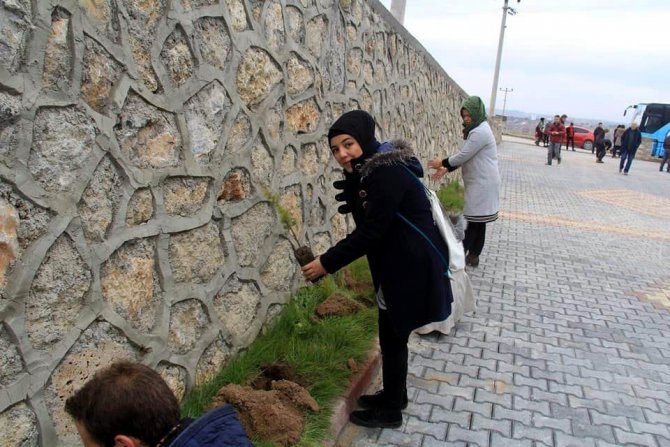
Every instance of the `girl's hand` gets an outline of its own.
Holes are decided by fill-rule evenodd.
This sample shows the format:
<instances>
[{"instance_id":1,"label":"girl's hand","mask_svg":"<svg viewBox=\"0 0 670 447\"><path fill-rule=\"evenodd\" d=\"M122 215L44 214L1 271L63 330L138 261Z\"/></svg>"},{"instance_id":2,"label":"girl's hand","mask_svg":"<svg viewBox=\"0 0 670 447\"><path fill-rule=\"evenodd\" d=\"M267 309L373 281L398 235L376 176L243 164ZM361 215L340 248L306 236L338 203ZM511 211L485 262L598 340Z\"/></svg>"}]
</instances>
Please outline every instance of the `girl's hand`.
<instances>
[{"instance_id":1,"label":"girl's hand","mask_svg":"<svg viewBox=\"0 0 670 447\"><path fill-rule=\"evenodd\" d=\"M443 167L442 162L442 160L438 158L437 158L428 162L428 166L429 168L438 170Z\"/></svg>"},{"instance_id":2,"label":"girl's hand","mask_svg":"<svg viewBox=\"0 0 670 447\"><path fill-rule=\"evenodd\" d=\"M447 168L443 167L438 168L435 173L431 176L432 180L436 181L439 180L446 175L448 171Z\"/></svg>"},{"instance_id":3,"label":"girl's hand","mask_svg":"<svg viewBox=\"0 0 670 447\"><path fill-rule=\"evenodd\" d=\"M327 274L327 273L322 264L319 257L304 266L301 269L305 278L309 280L313 280L318 278Z\"/></svg>"}]
</instances>

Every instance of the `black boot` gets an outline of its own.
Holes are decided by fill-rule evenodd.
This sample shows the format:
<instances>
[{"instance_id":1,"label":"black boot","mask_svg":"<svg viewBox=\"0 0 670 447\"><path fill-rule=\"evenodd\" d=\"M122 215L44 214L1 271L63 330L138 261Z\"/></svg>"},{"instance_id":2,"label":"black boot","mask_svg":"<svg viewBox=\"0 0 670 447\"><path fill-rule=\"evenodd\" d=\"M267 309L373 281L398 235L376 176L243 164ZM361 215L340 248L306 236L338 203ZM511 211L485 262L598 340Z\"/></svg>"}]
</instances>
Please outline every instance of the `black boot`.
<instances>
[{"instance_id":1,"label":"black boot","mask_svg":"<svg viewBox=\"0 0 670 447\"><path fill-rule=\"evenodd\" d=\"M351 423L361 426L373 428L399 428L402 424L402 412L398 409L393 410L376 408L374 409L353 411L350 415L349 419Z\"/></svg>"},{"instance_id":2,"label":"black boot","mask_svg":"<svg viewBox=\"0 0 670 447\"><path fill-rule=\"evenodd\" d=\"M478 267L479 263L479 257L474 255L468 254L466 257L466 265L468 265L474 267Z\"/></svg>"},{"instance_id":3,"label":"black boot","mask_svg":"<svg viewBox=\"0 0 670 447\"><path fill-rule=\"evenodd\" d=\"M364 409L384 408L389 406L385 395L383 390L381 390L376 393L372 395L361 395L357 401L358 406ZM408 405L408 399L406 391L405 391L400 409L406 409Z\"/></svg>"}]
</instances>

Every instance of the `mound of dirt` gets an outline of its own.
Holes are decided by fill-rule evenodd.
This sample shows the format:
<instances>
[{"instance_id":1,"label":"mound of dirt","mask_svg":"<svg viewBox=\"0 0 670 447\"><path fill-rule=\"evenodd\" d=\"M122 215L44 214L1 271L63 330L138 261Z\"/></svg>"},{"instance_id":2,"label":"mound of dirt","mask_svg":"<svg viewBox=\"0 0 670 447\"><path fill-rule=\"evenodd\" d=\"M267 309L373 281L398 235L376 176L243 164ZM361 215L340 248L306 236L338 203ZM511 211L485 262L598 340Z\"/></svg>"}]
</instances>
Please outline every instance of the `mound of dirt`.
<instances>
[{"instance_id":1,"label":"mound of dirt","mask_svg":"<svg viewBox=\"0 0 670 447\"><path fill-rule=\"evenodd\" d=\"M286 380L297 383L303 387L309 386L309 384L297 374L293 366L289 364L281 362L275 362L259 366L262 372L250 382L250 386L254 389L259 390L272 390L272 382L280 380Z\"/></svg>"},{"instance_id":2,"label":"mound of dirt","mask_svg":"<svg viewBox=\"0 0 670 447\"><path fill-rule=\"evenodd\" d=\"M241 422L248 436L253 439L259 439L288 447L294 445L299 441L305 425L304 415L297 408L286 402L286 399L280 391L274 390L269 391L257 390L234 384L230 384L220 389L212 401L210 408L214 408L228 403L234 406Z\"/></svg>"},{"instance_id":3,"label":"mound of dirt","mask_svg":"<svg viewBox=\"0 0 670 447\"><path fill-rule=\"evenodd\" d=\"M281 397L283 401L299 409L309 410L313 412L318 412L320 408L316 401L305 388L293 382L286 380L280 380L272 382L272 389L281 393Z\"/></svg>"},{"instance_id":4,"label":"mound of dirt","mask_svg":"<svg viewBox=\"0 0 670 447\"><path fill-rule=\"evenodd\" d=\"M371 282L357 280L349 269L345 269L343 274L343 278L344 284L347 288L356 294L363 294L369 291L372 286Z\"/></svg>"},{"instance_id":5,"label":"mound of dirt","mask_svg":"<svg viewBox=\"0 0 670 447\"><path fill-rule=\"evenodd\" d=\"M343 316L353 314L359 312L362 308L361 304L349 299L341 294L335 293L329 297L316 308L315 313L318 318L323 318L335 316Z\"/></svg>"}]
</instances>

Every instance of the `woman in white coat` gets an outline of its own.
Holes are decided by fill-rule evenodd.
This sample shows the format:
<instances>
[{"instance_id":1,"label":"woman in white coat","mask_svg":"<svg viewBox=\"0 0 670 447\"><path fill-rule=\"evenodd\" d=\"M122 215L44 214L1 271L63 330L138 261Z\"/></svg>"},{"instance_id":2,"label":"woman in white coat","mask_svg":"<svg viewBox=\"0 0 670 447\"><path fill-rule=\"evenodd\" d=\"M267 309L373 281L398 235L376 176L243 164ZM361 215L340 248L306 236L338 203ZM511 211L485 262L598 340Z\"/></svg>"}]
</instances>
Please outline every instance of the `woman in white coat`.
<instances>
[{"instance_id":1,"label":"woman in white coat","mask_svg":"<svg viewBox=\"0 0 670 447\"><path fill-rule=\"evenodd\" d=\"M494 221L498 218L500 179L497 160L497 148L494 135L486 119L485 105L479 97L473 96L465 101L461 109L461 116L463 120L465 143L458 153L444 159L435 159L429 162L428 167L435 170L432 179L437 180L442 178L445 174L461 167L464 186L464 216L468 223L463 243L466 254L466 264L475 267L479 265L479 258L485 242L486 223Z\"/></svg>"}]
</instances>

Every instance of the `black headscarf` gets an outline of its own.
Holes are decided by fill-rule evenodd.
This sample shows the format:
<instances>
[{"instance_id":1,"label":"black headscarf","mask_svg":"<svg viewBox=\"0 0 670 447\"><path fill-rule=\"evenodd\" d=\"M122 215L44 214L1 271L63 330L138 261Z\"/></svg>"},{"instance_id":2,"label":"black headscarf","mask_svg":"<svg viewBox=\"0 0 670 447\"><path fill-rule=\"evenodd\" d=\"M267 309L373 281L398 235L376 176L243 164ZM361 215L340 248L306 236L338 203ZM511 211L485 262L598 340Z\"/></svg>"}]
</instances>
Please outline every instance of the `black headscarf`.
<instances>
[{"instance_id":1,"label":"black headscarf","mask_svg":"<svg viewBox=\"0 0 670 447\"><path fill-rule=\"evenodd\" d=\"M375 137L375 122L372 116L368 113L362 110L354 110L345 113L338 118L329 129L328 136L329 143L332 138L338 135L345 134L352 136L359 144L363 151L363 156L367 158L377 152L380 144Z\"/></svg>"}]
</instances>

